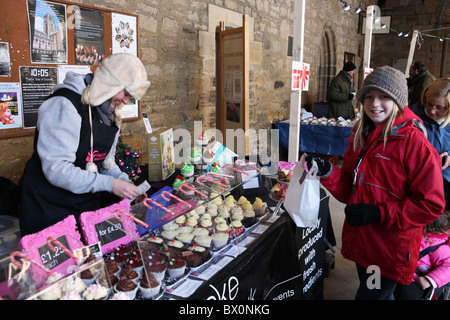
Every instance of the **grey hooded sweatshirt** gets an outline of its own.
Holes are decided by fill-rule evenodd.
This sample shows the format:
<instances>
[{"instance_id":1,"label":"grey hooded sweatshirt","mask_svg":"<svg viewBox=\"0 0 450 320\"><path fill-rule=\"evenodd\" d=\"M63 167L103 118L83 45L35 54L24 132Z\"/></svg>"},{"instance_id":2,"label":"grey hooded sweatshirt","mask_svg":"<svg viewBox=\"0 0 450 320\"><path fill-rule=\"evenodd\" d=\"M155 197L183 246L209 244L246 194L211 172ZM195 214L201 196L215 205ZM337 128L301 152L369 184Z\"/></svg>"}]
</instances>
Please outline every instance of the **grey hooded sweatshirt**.
<instances>
[{"instance_id":1,"label":"grey hooded sweatshirt","mask_svg":"<svg viewBox=\"0 0 450 320\"><path fill-rule=\"evenodd\" d=\"M51 184L76 194L105 191L111 192L114 178L118 178L125 181L129 181L128 175L120 170L116 164L109 170L99 167L97 172L93 173L75 166L73 163L76 158L76 153L79 143L80 138L81 118L73 104L66 98L60 96L56 96L47 100L39 107L38 114L37 128L39 131L39 135L37 143L37 151L42 163L42 167L45 177ZM76 92L81 95L86 87L83 75L72 72L68 72L63 83L55 86L54 91L62 88L66 88ZM119 130L115 138L113 146L107 157L114 157L117 140L120 130Z\"/></svg>"}]
</instances>

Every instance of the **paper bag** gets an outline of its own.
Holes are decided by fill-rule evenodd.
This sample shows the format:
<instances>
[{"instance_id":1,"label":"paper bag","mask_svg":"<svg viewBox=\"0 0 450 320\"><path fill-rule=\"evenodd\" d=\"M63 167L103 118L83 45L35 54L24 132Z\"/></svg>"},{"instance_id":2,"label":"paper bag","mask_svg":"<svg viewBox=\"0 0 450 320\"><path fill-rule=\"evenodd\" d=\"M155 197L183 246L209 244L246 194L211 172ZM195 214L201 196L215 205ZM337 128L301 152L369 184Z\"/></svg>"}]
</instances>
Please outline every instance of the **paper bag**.
<instances>
[{"instance_id":1,"label":"paper bag","mask_svg":"<svg viewBox=\"0 0 450 320\"><path fill-rule=\"evenodd\" d=\"M285 199L284 206L287 211L297 226L304 228L311 227L317 224L320 204L320 182L317 178L317 166L315 163L309 172L306 172L305 167L305 159L306 155L305 153L297 164L294 169L293 175L290 182Z\"/></svg>"}]
</instances>

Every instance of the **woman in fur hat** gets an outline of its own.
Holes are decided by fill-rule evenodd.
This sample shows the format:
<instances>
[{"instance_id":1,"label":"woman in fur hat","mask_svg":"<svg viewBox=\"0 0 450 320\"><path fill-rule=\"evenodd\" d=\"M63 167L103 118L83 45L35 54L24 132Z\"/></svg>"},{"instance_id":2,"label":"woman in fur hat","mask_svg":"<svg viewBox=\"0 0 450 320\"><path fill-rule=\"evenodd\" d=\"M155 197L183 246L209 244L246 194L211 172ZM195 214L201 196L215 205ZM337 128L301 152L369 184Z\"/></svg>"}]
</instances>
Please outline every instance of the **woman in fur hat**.
<instances>
[{"instance_id":1,"label":"woman in fur hat","mask_svg":"<svg viewBox=\"0 0 450 320\"><path fill-rule=\"evenodd\" d=\"M39 108L34 145L34 151L26 166L20 183L22 190L20 217L20 228L23 235L37 232L62 220L71 215L78 217L80 213L99 209L101 193L107 191L119 197L132 199L138 196L138 188L128 180L128 175L120 170L114 160L116 145L120 130L120 118L117 111L122 104L127 104L132 97L138 100L142 98L150 84L143 63L133 54L120 53L108 56L93 74L83 75L69 72L62 84L55 86L53 92Z\"/></svg>"},{"instance_id":2,"label":"woman in fur hat","mask_svg":"<svg viewBox=\"0 0 450 320\"><path fill-rule=\"evenodd\" d=\"M344 225L342 235L342 256L356 263L360 284L356 295L356 299L393 299L393 293L398 283L409 284L417 265L423 227L435 220L442 214L445 204L443 188L440 157L423 133L425 129L419 119L407 106L407 83L404 74L393 68L387 66L376 69L367 76L356 96L357 100L362 104L361 117L353 129L353 134L349 139L350 144L345 153L341 167L333 166L327 161L316 157L306 157L310 168L314 159L317 164L322 185L339 201L346 204Z\"/></svg>"}]
</instances>

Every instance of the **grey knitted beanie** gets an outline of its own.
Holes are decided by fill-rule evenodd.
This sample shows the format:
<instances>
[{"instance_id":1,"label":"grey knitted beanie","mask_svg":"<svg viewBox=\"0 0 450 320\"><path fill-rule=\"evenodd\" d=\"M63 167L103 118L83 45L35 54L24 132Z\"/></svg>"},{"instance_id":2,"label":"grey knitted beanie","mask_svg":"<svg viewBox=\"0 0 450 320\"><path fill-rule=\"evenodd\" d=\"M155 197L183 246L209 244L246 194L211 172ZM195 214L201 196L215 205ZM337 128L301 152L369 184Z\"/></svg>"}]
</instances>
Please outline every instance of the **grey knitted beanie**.
<instances>
[{"instance_id":1,"label":"grey knitted beanie","mask_svg":"<svg viewBox=\"0 0 450 320\"><path fill-rule=\"evenodd\" d=\"M366 77L361 88L356 95L356 99L361 103L363 103L364 96L368 90L373 89L377 89L382 91L389 95L393 99L400 109L404 109L408 102L408 92L407 81L405 75L400 71L394 68L388 66L385 66L377 68Z\"/></svg>"}]
</instances>

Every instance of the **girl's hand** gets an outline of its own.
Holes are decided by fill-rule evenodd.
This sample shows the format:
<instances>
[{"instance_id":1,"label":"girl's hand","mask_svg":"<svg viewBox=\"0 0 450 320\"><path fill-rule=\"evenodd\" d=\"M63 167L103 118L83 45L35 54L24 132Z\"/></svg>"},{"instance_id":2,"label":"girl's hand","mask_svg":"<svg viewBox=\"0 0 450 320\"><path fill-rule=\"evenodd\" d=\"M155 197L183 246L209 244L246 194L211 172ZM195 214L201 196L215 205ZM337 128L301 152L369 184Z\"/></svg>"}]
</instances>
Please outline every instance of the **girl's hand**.
<instances>
[{"instance_id":1,"label":"girl's hand","mask_svg":"<svg viewBox=\"0 0 450 320\"><path fill-rule=\"evenodd\" d=\"M424 290L432 286L429 280L425 277L418 277L415 281L419 286L420 287Z\"/></svg>"},{"instance_id":2,"label":"girl's hand","mask_svg":"<svg viewBox=\"0 0 450 320\"><path fill-rule=\"evenodd\" d=\"M444 170L450 166L450 157L448 153L446 152L445 152L441 154L440 155L442 159L442 170Z\"/></svg>"}]
</instances>

